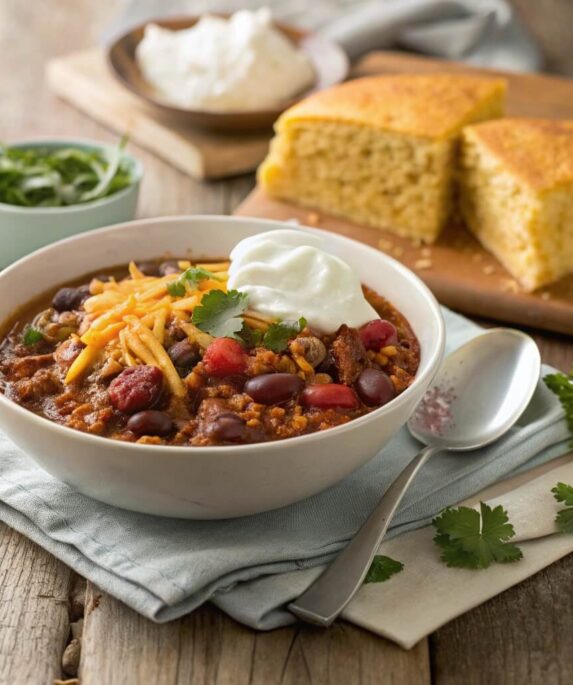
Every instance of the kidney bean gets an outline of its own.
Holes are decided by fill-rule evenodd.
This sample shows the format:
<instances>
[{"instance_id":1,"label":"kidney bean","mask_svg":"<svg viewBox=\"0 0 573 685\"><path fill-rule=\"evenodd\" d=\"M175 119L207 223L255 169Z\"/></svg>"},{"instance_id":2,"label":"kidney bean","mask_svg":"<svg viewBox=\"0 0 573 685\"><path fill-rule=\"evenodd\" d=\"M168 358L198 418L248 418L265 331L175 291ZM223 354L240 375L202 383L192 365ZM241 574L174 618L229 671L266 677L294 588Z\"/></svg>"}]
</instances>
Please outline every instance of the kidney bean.
<instances>
[{"instance_id":1,"label":"kidney bean","mask_svg":"<svg viewBox=\"0 0 573 685\"><path fill-rule=\"evenodd\" d=\"M216 338L207 348L203 357L203 363L208 374L217 377L222 377L237 374L242 374L245 370L247 361L247 357L244 349L237 341L229 338Z\"/></svg>"},{"instance_id":2,"label":"kidney bean","mask_svg":"<svg viewBox=\"0 0 573 685\"><path fill-rule=\"evenodd\" d=\"M326 409L333 408L339 408L354 409L358 407L358 400L355 393L352 388L341 384L329 383L325 384L315 384L307 386L304 390L301 396L301 403L306 407Z\"/></svg>"},{"instance_id":3,"label":"kidney bean","mask_svg":"<svg viewBox=\"0 0 573 685\"><path fill-rule=\"evenodd\" d=\"M217 415L207 426L206 431L207 435L218 441L233 442L241 441L244 437L245 433L245 421L235 414L229 412Z\"/></svg>"},{"instance_id":4,"label":"kidney bean","mask_svg":"<svg viewBox=\"0 0 573 685\"><path fill-rule=\"evenodd\" d=\"M398 340L396 327L389 321L381 319L377 319L369 322L360 328L359 333L364 346L368 350L378 351L384 346L397 344Z\"/></svg>"},{"instance_id":5,"label":"kidney bean","mask_svg":"<svg viewBox=\"0 0 573 685\"><path fill-rule=\"evenodd\" d=\"M168 354L175 367L186 376L188 371L195 366L200 359L200 356L196 347L187 340L182 340L169 347Z\"/></svg>"},{"instance_id":6,"label":"kidney bean","mask_svg":"<svg viewBox=\"0 0 573 685\"><path fill-rule=\"evenodd\" d=\"M161 370L153 366L142 365L130 367L123 370L110 384L108 391L109 398L112 405L121 412L133 414L152 407L158 400L161 394L163 382L163 374Z\"/></svg>"},{"instance_id":7,"label":"kidney bean","mask_svg":"<svg viewBox=\"0 0 573 685\"><path fill-rule=\"evenodd\" d=\"M58 290L52 300L52 308L59 312L70 311L79 309L83 303L90 295L89 290L89 286L72 287L65 287Z\"/></svg>"},{"instance_id":8,"label":"kidney bean","mask_svg":"<svg viewBox=\"0 0 573 685\"><path fill-rule=\"evenodd\" d=\"M357 380L356 385L357 391L360 398L366 406L382 406L394 398L395 392L392 382L387 374L380 370L372 368L368 368L363 370Z\"/></svg>"},{"instance_id":9,"label":"kidney bean","mask_svg":"<svg viewBox=\"0 0 573 685\"><path fill-rule=\"evenodd\" d=\"M255 402L266 405L277 404L288 401L298 394L304 386L304 382L299 376L289 373L267 373L252 378L247 381L244 388L244 392L250 396Z\"/></svg>"},{"instance_id":10,"label":"kidney bean","mask_svg":"<svg viewBox=\"0 0 573 685\"><path fill-rule=\"evenodd\" d=\"M143 261L145 262L140 262L136 264L136 265L140 272L147 276L151 276L156 277L160 275L159 266L158 262L150 261Z\"/></svg>"},{"instance_id":11,"label":"kidney bean","mask_svg":"<svg viewBox=\"0 0 573 685\"><path fill-rule=\"evenodd\" d=\"M163 262L159 266L159 274L162 276L173 274L181 273L181 269L179 268L177 260L168 260Z\"/></svg>"},{"instance_id":12,"label":"kidney bean","mask_svg":"<svg viewBox=\"0 0 573 685\"><path fill-rule=\"evenodd\" d=\"M163 436L168 434L173 429L173 423L171 417L164 412L153 410L144 410L132 415L127 422L127 429L139 436L144 435L152 435Z\"/></svg>"}]
</instances>

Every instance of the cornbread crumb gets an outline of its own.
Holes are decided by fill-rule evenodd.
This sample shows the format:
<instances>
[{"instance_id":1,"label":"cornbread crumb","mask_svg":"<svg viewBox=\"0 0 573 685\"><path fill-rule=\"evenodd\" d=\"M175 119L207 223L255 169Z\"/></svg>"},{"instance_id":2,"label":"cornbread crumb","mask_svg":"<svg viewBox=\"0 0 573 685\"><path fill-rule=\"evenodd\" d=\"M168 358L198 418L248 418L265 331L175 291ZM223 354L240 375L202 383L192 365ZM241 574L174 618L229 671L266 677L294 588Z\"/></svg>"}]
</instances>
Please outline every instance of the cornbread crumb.
<instances>
[{"instance_id":1,"label":"cornbread crumb","mask_svg":"<svg viewBox=\"0 0 573 685\"><path fill-rule=\"evenodd\" d=\"M320 222L320 215L316 212L310 212L307 216L307 223L311 226L318 226Z\"/></svg>"},{"instance_id":2,"label":"cornbread crumb","mask_svg":"<svg viewBox=\"0 0 573 685\"><path fill-rule=\"evenodd\" d=\"M495 267L491 265L487 265L483 267L482 272L486 275L491 275L495 273Z\"/></svg>"},{"instance_id":3,"label":"cornbread crumb","mask_svg":"<svg viewBox=\"0 0 573 685\"><path fill-rule=\"evenodd\" d=\"M542 300L547 301L551 299L551 293L545 291L541 293L540 296Z\"/></svg>"},{"instance_id":4,"label":"cornbread crumb","mask_svg":"<svg viewBox=\"0 0 573 685\"><path fill-rule=\"evenodd\" d=\"M433 263L431 259L423 258L424 259L419 259L414 262L414 266L416 269L423 270L431 269L433 267Z\"/></svg>"},{"instance_id":5,"label":"cornbread crumb","mask_svg":"<svg viewBox=\"0 0 573 685\"><path fill-rule=\"evenodd\" d=\"M472 257L472 261L478 263L480 263L483 259L483 255L480 253L473 253Z\"/></svg>"},{"instance_id":6,"label":"cornbread crumb","mask_svg":"<svg viewBox=\"0 0 573 685\"><path fill-rule=\"evenodd\" d=\"M432 253L432 252L431 248L427 247L425 247L421 249L421 253L422 257L431 257Z\"/></svg>"},{"instance_id":7,"label":"cornbread crumb","mask_svg":"<svg viewBox=\"0 0 573 685\"><path fill-rule=\"evenodd\" d=\"M395 75L356 79L312 95L288 110L279 118L269 154L258 170L258 179L264 191L272 197L290 200L306 207L322 210L426 243L435 241L449 216L452 203L453 169L456 156L457 140L463 125L502 116L505 82L499 79L449 74Z\"/></svg>"},{"instance_id":8,"label":"cornbread crumb","mask_svg":"<svg viewBox=\"0 0 573 685\"><path fill-rule=\"evenodd\" d=\"M531 119L505 119L467 127L463 134L460 180L461 209L467 225L484 246L493 253L525 290L531 291L548 284L573 271L573 121L555 121Z\"/></svg>"},{"instance_id":9,"label":"cornbread crumb","mask_svg":"<svg viewBox=\"0 0 573 685\"><path fill-rule=\"evenodd\" d=\"M393 248L393 243L389 240L385 239L380 239L378 243L379 248L384 251L389 251Z\"/></svg>"},{"instance_id":10,"label":"cornbread crumb","mask_svg":"<svg viewBox=\"0 0 573 685\"><path fill-rule=\"evenodd\" d=\"M392 250L392 254L396 257L400 257L403 256L404 252L404 248L400 247L402 246L397 246Z\"/></svg>"}]
</instances>

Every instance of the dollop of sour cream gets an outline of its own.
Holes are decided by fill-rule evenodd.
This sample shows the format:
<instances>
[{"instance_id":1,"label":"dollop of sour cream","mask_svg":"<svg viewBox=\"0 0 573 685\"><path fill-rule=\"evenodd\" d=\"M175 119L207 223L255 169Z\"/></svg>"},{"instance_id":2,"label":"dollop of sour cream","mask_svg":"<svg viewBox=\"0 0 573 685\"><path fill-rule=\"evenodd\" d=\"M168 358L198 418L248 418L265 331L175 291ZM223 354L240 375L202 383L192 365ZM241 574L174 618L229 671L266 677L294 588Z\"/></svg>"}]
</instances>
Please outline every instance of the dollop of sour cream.
<instances>
[{"instance_id":1,"label":"dollop of sour cream","mask_svg":"<svg viewBox=\"0 0 573 685\"><path fill-rule=\"evenodd\" d=\"M238 243L231 253L228 287L246 293L249 298L249 308L268 316L285 320L295 320L302 316L306 319L310 328L321 334L333 333L344 323L352 327L359 327L371 320L379 318L377 313L364 297L358 275L341 259L323 250L323 240L319 237L301 231L285 229L255 235Z\"/></svg>"},{"instance_id":2,"label":"dollop of sour cream","mask_svg":"<svg viewBox=\"0 0 573 685\"><path fill-rule=\"evenodd\" d=\"M215 111L242 111L272 107L310 87L314 81L314 72L308 57L272 24L271 13L267 7L252 12L247 10L237 12L228 19L205 15L190 29L172 31L151 23L146 26L144 36L136 50L136 60L144 77L164 100L178 106Z\"/></svg>"}]
</instances>

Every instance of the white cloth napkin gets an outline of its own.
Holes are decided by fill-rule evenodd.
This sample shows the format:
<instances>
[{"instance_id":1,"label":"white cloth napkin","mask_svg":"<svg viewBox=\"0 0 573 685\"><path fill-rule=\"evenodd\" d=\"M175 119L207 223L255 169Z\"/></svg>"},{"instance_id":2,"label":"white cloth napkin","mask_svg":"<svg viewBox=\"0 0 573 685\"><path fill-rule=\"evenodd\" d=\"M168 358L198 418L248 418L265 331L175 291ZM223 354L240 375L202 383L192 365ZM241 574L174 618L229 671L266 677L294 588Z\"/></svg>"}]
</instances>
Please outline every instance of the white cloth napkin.
<instances>
[{"instance_id":1,"label":"white cloth napkin","mask_svg":"<svg viewBox=\"0 0 573 685\"><path fill-rule=\"evenodd\" d=\"M542 59L534 40L506 0L371 0L364 2L349 0L271 0L173 0L167 5L159 0L127 0L121 14L107 30L103 39L107 42L135 25L155 18L169 16L195 15L211 11L231 12L241 9L254 9L264 5L271 7L274 17L307 28L316 30L341 44L353 60L372 50L402 48L448 59L462 60L478 66L521 71L536 70L541 67Z\"/></svg>"}]
</instances>

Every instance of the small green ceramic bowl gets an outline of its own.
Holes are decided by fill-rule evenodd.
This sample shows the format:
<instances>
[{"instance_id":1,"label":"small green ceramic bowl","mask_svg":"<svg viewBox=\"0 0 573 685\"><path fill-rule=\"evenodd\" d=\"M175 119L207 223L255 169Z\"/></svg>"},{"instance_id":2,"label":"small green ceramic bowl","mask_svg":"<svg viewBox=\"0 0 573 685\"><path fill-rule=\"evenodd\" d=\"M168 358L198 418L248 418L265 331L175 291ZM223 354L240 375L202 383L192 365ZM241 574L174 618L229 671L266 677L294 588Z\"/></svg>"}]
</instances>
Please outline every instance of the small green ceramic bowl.
<instances>
[{"instance_id":1,"label":"small green ceramic bowl","mask_svg":"<svg viewBox=\"0 0 573 685\"><path fill-rule=\"evenodd\" d=\"M101 227L132 220L135 215L140 185L143 174L143 166L137 159L128 154L123 153L130 167L133 180L131 185L111 195L91 202L61 207L29 207L0 203L0 268L4 268L11 263L43 246L73 235ZM73 147L89 151L105 149L105 144L83 139L41 139L14 143L9 146L23 149L40 147L54 149Z\"/></svg>"}]
</instances>

